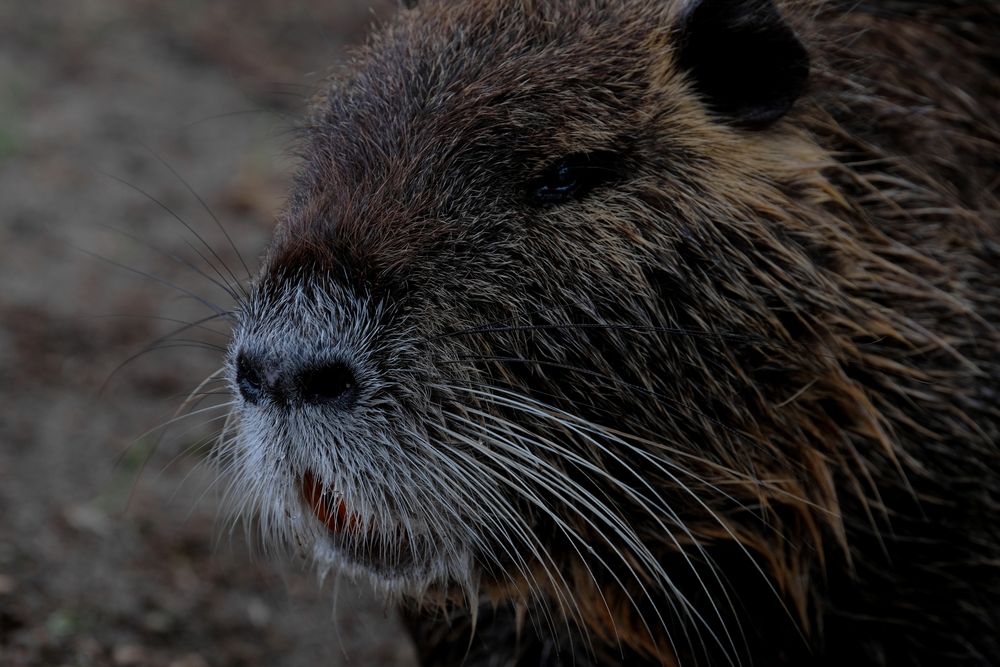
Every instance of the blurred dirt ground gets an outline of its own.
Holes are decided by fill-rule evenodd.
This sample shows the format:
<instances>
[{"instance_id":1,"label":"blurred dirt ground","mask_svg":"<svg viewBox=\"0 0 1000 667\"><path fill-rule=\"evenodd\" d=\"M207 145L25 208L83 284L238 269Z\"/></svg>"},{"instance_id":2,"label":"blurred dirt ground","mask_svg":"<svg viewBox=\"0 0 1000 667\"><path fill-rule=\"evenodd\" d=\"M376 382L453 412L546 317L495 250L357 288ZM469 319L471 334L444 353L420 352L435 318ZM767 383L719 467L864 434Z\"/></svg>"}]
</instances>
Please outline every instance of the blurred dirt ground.
<instances>
[{"instance_id":1,"label":"blurred dirt ground","mask_svg":"<svg viewBox=\"0 0 1000 667\"><path fill-rule=\"evenodd\" d=\"M267 238L293 163L287 156L295 120L324 73L373 22L390 17L394 3L371 0L17 0L0 3L0 666L125 665L184 667L255 665L412 665L411 649L397 621L362 587L339 581L336 606L330 582L321 589L311 572L254 554L253 542L218 519L219 488L205 462L206 440L220 424L217 409L177 423L161 441L145 431L169 420L184 396L221 364L217 350L167 346L117 367L178 324L209 314L197 301L139 274L147 272L226 308L228 296L184 263L212 274L202 256L215 260L167 209L197 231L237 275L246 275L233 249L180 178L184 178L223 222L252 269ZM210 329L180 335L217 346L226 344L225 328L212 322Z\"/></svg>"}]
</instances>

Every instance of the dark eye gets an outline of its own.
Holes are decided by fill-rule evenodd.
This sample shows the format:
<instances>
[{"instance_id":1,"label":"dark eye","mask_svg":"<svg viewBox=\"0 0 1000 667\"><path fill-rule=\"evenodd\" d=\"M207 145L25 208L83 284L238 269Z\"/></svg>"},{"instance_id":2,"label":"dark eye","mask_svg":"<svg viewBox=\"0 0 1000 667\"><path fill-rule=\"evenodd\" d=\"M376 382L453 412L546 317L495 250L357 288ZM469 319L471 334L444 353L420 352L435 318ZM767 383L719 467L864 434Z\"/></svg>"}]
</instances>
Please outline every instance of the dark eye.
<instances>
[{"instance_id":1,"label":"dark eye","mask_svg":"<svg viewBox=\"0 0 1000 667\"><path fill-rule=\"evenodd\" d=\"M551 165L529 184L527 191L529 199L536 204L549 205L559 204L581 198L597 186L618 176L619 159L617 154L607 151L581 153L568 156Z\"/></svg>"}]
</instances>

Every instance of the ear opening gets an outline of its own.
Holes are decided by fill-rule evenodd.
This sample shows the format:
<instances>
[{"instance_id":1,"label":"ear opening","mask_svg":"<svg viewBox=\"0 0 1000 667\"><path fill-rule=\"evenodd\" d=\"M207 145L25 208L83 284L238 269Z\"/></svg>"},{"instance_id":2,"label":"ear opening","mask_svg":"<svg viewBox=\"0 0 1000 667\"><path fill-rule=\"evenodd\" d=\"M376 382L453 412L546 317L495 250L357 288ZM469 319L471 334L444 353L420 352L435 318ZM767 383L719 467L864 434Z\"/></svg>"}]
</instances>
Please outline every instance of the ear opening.
<instances>
[{"instance_id":1,"label":"ear opening","mask_svg":"<svg viewBox=\"0 0 1000 667\"><path fill-rule=\"evenodd\" d=\"M679 66L688 72L696 89L710 109L729 118L733 124L749 129L762 129L772 124L787 113L804 90L809 74L809 57L806 50L774 5L773 0L692 0L682 16L679 27Z\"/></svg>"}]
</instances>

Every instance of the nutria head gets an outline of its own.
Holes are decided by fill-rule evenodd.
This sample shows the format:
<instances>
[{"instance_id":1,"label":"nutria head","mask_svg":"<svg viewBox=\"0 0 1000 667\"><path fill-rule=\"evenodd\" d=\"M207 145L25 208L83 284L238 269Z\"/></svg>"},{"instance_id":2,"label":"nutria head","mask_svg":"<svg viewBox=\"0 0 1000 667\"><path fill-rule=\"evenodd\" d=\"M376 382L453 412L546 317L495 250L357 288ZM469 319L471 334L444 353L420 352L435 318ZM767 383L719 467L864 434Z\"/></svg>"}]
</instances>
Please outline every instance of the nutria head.
<instances>
[{"instance_id":1,"label":"nutria head","mask_svg":"<svg viewBox=\"0 0 1000 667\"><path fill-rule=\"evenodd\" d=\"M561 614L601 637L650 654L717 646L727 656L741 652L726 622L748 603L731 591L751 590L807 627L815 568L848 552L843 511L871 507L883 476L903 487L899 442L880 394L908 378L911 343L929 344L920 327L864 287L892 274L894 283L928 291L908 270L889 261L855 225L860 217L825 174L834 162L805 129L817 113L804 98L810 58L784 16L767 0L731 2L591 0L451 2L423 1L376 36L319 100L309 125L302 171L248 299L241 305L229 357L237 421L227 449L241 501L252 498L266 533L307 549L319 562L366 572L391 592L474 599L479 593ZM853 372L884 361L879 379Z\"/></svg>"}]
</instances>

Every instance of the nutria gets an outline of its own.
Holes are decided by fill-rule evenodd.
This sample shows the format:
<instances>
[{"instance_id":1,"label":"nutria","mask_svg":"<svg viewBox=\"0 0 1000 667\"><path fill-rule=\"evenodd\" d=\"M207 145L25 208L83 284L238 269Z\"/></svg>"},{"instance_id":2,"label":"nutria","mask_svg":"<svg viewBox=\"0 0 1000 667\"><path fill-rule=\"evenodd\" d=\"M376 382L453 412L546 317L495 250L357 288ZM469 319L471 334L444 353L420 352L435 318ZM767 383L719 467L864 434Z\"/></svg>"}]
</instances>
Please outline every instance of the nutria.
<instances>
[{"instance_id":1,"label":"nutria","mask_svg":"<svg viewBox=\"0 0 1000 667\"><path fill-rule=\"evenodd\" d=\"M988 665L1000 655L1000 230L997 168L1000 163L1000 5L994 2L697 0L426 0L402 11L331 79L306 126L301 170L259 274L239 307L227 366L237 404L220 454L234 474L233 498L257 517L267 542L292 544L320 565L363 574L407 609L420 656L429 665Z\"/></svg>"}]
</instances>

